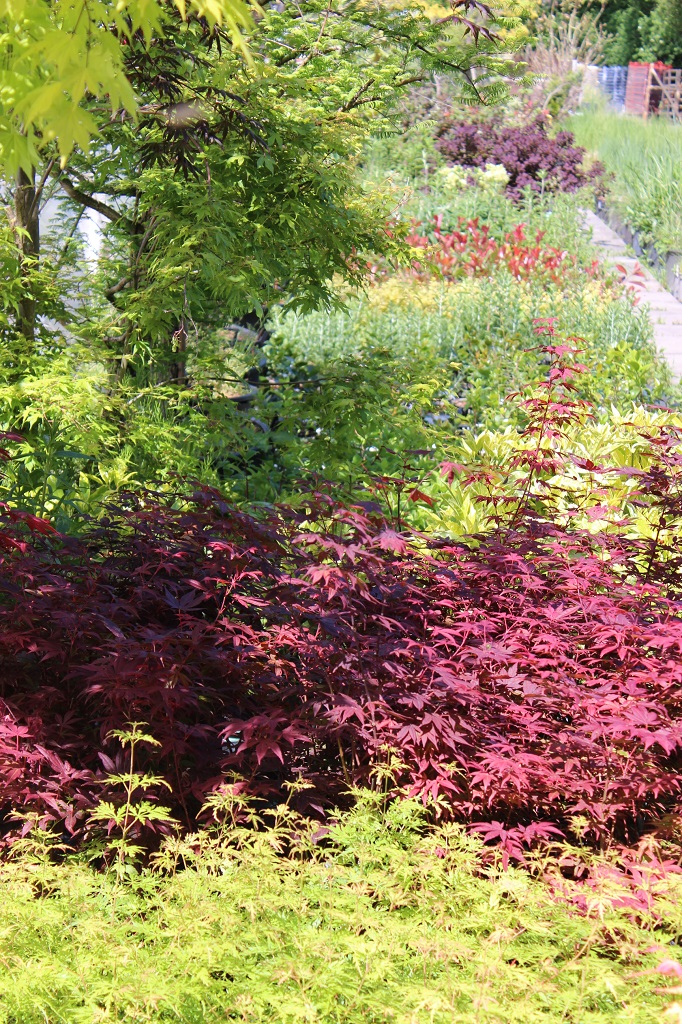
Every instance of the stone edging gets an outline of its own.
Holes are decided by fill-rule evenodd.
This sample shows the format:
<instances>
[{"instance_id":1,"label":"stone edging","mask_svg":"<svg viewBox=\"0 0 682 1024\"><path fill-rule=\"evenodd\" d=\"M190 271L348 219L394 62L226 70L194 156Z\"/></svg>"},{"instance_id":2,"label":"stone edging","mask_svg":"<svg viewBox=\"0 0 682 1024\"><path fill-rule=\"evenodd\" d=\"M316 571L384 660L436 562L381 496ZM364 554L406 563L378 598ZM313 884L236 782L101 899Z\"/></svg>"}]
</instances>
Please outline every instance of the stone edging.
<instances>
[{"instance_id":1,"label":"stone edging","mask_svg":"<svg viewBox=\"0 0 682 1024\"><path fill-rule=\"evenodd\" d=\"M668 252L663 255L652 245L643 246L640 240L639 232L633 231L629 224L623 220L618 212L612 208L608 207L603 199L597 199L595 205L595 213L611 227L623 240L626 244L632 247L637 258L645 258L653 268L665 271L667 289L677 300L682 301L682 252Z\"/></svg>"}]
</instances>

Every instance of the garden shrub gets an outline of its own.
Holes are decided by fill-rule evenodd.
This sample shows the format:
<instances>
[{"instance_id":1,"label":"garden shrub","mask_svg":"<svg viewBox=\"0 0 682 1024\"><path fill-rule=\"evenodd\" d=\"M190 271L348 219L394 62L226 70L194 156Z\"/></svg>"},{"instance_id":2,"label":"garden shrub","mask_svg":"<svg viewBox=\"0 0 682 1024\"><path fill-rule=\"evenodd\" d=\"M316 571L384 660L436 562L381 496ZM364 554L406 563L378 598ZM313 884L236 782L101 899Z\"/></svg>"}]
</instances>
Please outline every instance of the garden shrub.
<instances>
[{"instance_id":1,"label":"garden shrub","mask_svg":"<svg viewBox=\"0 0 682 1024\"><path fill-rule=\"evenodd\" d=\"M657 458L650 438L682 430L682 416L669 410L644 408L639 406L620 414L615 408L580 420L566 430L563 445L573 458L558 465L556 477L549 477L545 485L553 489L557 513L562 508L575 524L595 533L606 529L625 530L631 538L651 538L655 532L650 507L637 499L639 480L630 470L650 470ZM410 517L411 525L423 531L456 538L488 531L492 525L485 498L488 486L484 475L477 482L464 473L443 474L432 471L421 480L420 487L431 499L431 505L421 504ZM464 431L439 450L447 462L465 466L486 465L491 473L497 473L512 460L527 456L528 449L533 447L533 439L521 437L517 428L508 425L504 430ZM599 496L599 516L594 513L595 495Z\"/></svg>"},{"instance_id":2,"label":"garden shrub","mask_svg":"<svg viewBox=\"0 0 682 1024\"><path fill-rule=\"evenodd\" d=\"M582 166L586 150L574 145L574 138L571 132L561 130L552 136L548 132L549 124L547 118L541 115L526 124L502 124L498 126L487 121L462 122L448 119L440 125L436 133L436 148L449 163L465 167L483 168L487 164L503 165L508 175L507 194L518 201L526 188L542 193L558 191L572 193L589 184L595 184L603 173L603 166L594 163L588 170Z\"/></svg>"},{"instance_id":3,"label":"garden shrub","mask_svg":"<svg viewBox=\"0 0 682 1024\"><path fill-rule=\"evenodd\" d=\"M465 277L489 277L497 268L504 268L518 281L533 279L540 285L572 283L576 269L588 278L597 276L599 267L596 259L586 268L577 268L577 260L564 249L543 244L543 232L538 231L533 239L526 238L525 225L519 224L500 242L492 236L488 225L479 225L478 220L460 221L455 230L449 232L442 230L442 218L436 217L430 235L421 235L418 229L423 226L418 224L406 240L413 246L427 250L433 248L430 262L447 281ZM417 262L416 269L420 270L421 264ZM429 269L427 260L425 270Z\"/></svg>"},{"instance_id":4,"label":"garden shrub","mask_svg":"<svg viewBox=\"0 0 682 1024\"><path fill-rule=\"evenodd\" d=\"M159 746L148 749L145 768L165 780L173 814L192 827L202 798L230 771L238 771L251 790L276 796L287 781L300 776L312 785L298 799L321 814L395 750L401 765L397 782L439 814L472 823L493 822L493 833L514 848L560 831L596 841L634 839L664 814L676 814L680 797L682 626L677 529L679 518L679 433L670 427L652 433L648 467L620 467L615 476L636 476L640 485L629 501L650 507L650 536L630 536L623 520L597 533L575 522L576 516L603 519L603 487L577 502L569 486L561 501L561 467L576 458L561 448L561 437L587 413L573 398L576 372L565 346L545 346L549 376L522 398L527 423L521 437L535 441L500 466L443 467L470 480L492 514L491 529L466 541L412 534L405 526L404 508L434 501L414 481L378 480L377 486L392 494L394 516L388 520L372 500L343 505L323 493L312 494L296 509L282 506L260 520L229 507L216 492L202 490L183 508L140 495L112 512L81 539L10 539L1 563L0 650L4 717L1 728L2 802L7 811L24 808L81 833L91 807L124 757L109 734L131 720L148 722Z\"/></svg>"},{"instance_id":5,"label":"garden shrub","mask_svg":"<svg viewBox=\"0 0 682 1024\"><path fill-rule=\"evenodd\" d=\"M657 859L655 850L632 857L628 866L577 849L556 851L556 866L531 859L530 870L500 869L500 859L460 826L429 823L414 800L386 804L381 792L361 791L351 812L338 813L323 837L318 823L299 819L283 806L255 815L259 828L232 827L226 809L198 834L166 843L150 869L132 875L125 885L73 854L49 860L50 836L36 832L16 847L14 859L0 866L0 1023L59 1024L81 1021L216 1024L229 1020L249 1024L387 1024L478 1024L502 1020L511 1024L559 1024L573 1019L598 1024L659 1024L662 1010L674 1003L678 944L682 925L679 875Z\"/></svg>"},{"instance_id":6,"label":"garden shrub","mask_svg":"<svg viewBox=\"0 0 682 1024\"><path fill-rule=\"evenodd\" d=\"M651 324L630 293L593 264L590 253L585 263L563 248L539 235L542 219L533 217L533 234L518 223L506 235L477 220L461 221L446 229L441 219L413 226L416 265L408 272L392 275L377 267L374 285L364 295L350 299L344 311L273 317L266 353L271 374L282 384L288 379L299 383L294 387L277 386L263 396L261 409L277 410L278 422L270 437L276 451L276 472L269 462L260 470L265 494L267 468L291 494L292 483L318 470L334 481L368 481L372 474L399 474L401 458L422 465L414 449L447 450L452 435L485 427L498 430L518 421L518 408L503 399L542 371L535 348L533 319L553 316L573 325L582 338L583 358L590 370L577 381L581 396L588 399L607 417L613 407L627 414L634 404L670 404L676 396L669 369L651 342Z\"/></svg>"}]
</instances>

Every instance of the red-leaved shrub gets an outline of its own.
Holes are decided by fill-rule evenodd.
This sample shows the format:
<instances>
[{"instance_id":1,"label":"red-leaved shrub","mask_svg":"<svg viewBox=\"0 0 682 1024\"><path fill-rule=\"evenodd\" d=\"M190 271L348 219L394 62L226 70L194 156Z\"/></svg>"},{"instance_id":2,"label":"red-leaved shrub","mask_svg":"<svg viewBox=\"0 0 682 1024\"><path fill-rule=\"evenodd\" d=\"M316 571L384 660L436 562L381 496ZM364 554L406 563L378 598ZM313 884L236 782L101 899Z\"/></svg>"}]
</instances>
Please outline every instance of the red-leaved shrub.
<instances>
[{"instance_id":1,"label":"red-leaved shrub","mask_svg":"<svg viewBox=\"0 0 682 1024\"><path fill-rule=\"evenodd\" d=\"M580 414L571 396L576 368L569 350L548 339L548 378L523 400L528 418L526 436L538 442L512 460L523 481L507 491L490 482L491 531L466 543L411 535L385 519L372 503L343 508L324 494L311 495L307 508L276 508L264 522L227 506L218 493L204 489L183 512L150 496L129 497L79 540L27 534L20 549L2 550L0 565L0 798L7 826L11 809L37 811L80 835L105 773L125 760L107 733L131 720L146 721L161 746L147 749L145 767L166 778L176 815L192 826L203 796L233 769L255 790L277 797L283 783L300 773L314 785L301 795L322 812L354 784L367 782L372 765L395 749L402 764L397 781L436 805L439 812L472 823L488 838L502 837L511 847L578 826L594 838L631 839L679 803L682 732L682 605L678 548L604 533L594 536L554 513L551 489L543 485L567 457L558 453L565 426ZM675 488L679 437L661 434L655 468L641 474L639 500L657 510L666 532L682 512ZM479 484L489 471L481 467L470 474Z\"/></svg>"},{"instance_id":2,"label":"red-leaved shrub","mask_svg":"<svg viewBox=\"0 0 682 1024\"><path fill-rule=\"evenodd\" d=\"M543 232L537 232L534 239L528 240L525 234L525 224L519 223L501 242L492 237L488 225L479 225L478 219L466 220L460 217L457 229L451 232L442 231L442 215L436 215L431 232L425 235L419 233L422 224L414 224L412 232L405 238L409 245L428 250L428 258L413 269L418 276L433 268L448 281L464 277L488 277L499 267L506 268L517 280L529 280L558 284L566 282L566 276L570 271L579 270L576 259L565 250L543 244ZM596 260L584 271L589 275L595 275L599 265Z\"/></svg>"}]
</instances>

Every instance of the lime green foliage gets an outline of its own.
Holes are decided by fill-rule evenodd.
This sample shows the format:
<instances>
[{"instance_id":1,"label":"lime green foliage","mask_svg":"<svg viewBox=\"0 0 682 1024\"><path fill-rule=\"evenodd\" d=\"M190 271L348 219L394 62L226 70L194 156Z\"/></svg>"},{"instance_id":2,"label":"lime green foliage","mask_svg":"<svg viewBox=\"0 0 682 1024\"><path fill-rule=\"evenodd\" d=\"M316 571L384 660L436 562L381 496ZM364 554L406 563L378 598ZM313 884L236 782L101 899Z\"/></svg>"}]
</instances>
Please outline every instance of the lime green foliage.
<instances>
[{"instance_id":1,"label":"lime green foliage","mask_svg":"<svg viewBox=\"0 0 682 1024\"><path fill-rule=\"evenodd\" d=\"M21 275L21 260L16 237L7 220L0 213L0 338L5 339L12 334L24 287ZM31 267L31 289L40 305L44 315L58 321L62 319L65 313L64 302L64 292L60 291L56 278L54 263L48 260L47 265Z\"/></svg>"},{"instance_id":2,"label":"lime green foliage","mask_svg":"<svg viewBox=\"0 0 682 1024\"><path fill-rule=\"evenodd\" d=\"M294 307L309 309L333 302L332 278L337 274L359 283L364 275L362 255L395 249L383 230L390 211L390 190L359 190L354 172L357 124L332 124L333 113L319 102L306 102L298 92L306 85L263 75L253 85L258 101L250 112L262 129L266 151L256 148L249 137L233 138L225 151L215 147L205 155L206 181L187 180L165 168L146 169L136 177L140 217L153 226L149 249L137 258L138 287L124 288L117 298L118 310L104 315L105 332L127 332L124 354L139 372L149 360L168 378L167 365L174 360L172 337L180 321L185 323L191 351L198 326L226 325L231 319L281 300L283 293ZM130 228L128 224L120 261L109 260L103 269L109 286L128 277ZM230 87L247 89L250 83L239 82L235 74ZM323 116L331 122L321 131L316 121ZM358 262L349 265L347 253L358 252ZM274 94L280 101L267 104L263 98ZM108 180L101 188L114 188L116 184Z\"/></svg>"},{"instance_id":3,"label":"lime green foliage","mask_svg":"<svg viewBox=\"0 0 682 1024\"><path fill-rule=\"evenodd\" d=\"M225 452L237 457L249 448L251 434L261 433L230 400L215 394L215 386L200 375L211 370L210 364L196 367L199 381L192 390L152 384L135 387L131 380L112 391L110 377L100 363L87 362L87 352L55 349L47 358L13 359L11 350L4 349L0 366L0 429L19 433L24 440L6 442L12 460L3 464L0 485L3 500L41 515L47 515L60 530L75 530L82 513L99 514L103 503L122 490L145 488L178 489L178 475L218 485ZM245 372L243 353L238 348L225 356L219 377L236 380ZM226 385L228 393L244 391L244 386Z\"/></svg>"},{"instance_id":4,"label":"lime green foliage","mask_svg":"<svg viewBox=\"0 0 682 1024\"><path fill-rule=\"evenodd\" d=\"M8 444L13 458L4 467L2 481L3 499L37 513L49 515L60 525L74 514L77 504L104 497L109 491L108 481L114 491L128 479L128 470L116 452L115 426L109 420L111 404L104 391L105 377L95 368L85 366L74 376L71 360L55 351L48 360L38 359L31 366L22 358L14 359L12 351L5 350L0 373L0 429L20 433L24 441Z\"/></svg>"},{"instance_id":5,"label":"lime green foliage","mask_svg":"<svg viewBox=\"0 0 682 1024\"><path fill-rule=\"evenodd\" d=\"M189 14L206 19L211 26L225 24L237 46L242 42L242 31L253 27L248 6L240 0L182 0L167 6L154 0L128 0L122 2L63 0L46 5L37 0L5 0L0 7L0 51L2 55L3 87L0 102L0 164L11 175L21 166L28 172L38 159L38 153L56 143L57 154L64 162L77 145L86 151L98 125L91 99L103 99L110 113L122 108L134 115L137 109L137 97L123 67L129 38L139 32L147 41L163 33L173 7L184 18Z\"/></svg>"},{"instance_id":6,"label":"lime green foliage","mask_svg":"<svg viewBox=\"0 0 682 1024\"><path fill-rule=\"evenodd\" d=\"M243 424L241 436L244 462L234 460L224 466L223 486L233 495L259 501L293 497L301 486L316 481L329 481L350 495L356 487L364 488L372 477L386 474L402 476L408 464L432 465L432 458L410 454L415 450L435 452L442 431L435 418L453 372L426 348L410 359L397 355L385 342L364 349L359 360L346 350L337 360L313 364L287 344L274 343L269 353L277 358L277 372L286 372L290 378L255 398L251 416ZM349 318L352 327L358 323L342 314L342 332Z\"/></svg>"},{"instance_id":7,"label":"lime green foliage","mask_svg":"<svg viewBox=\"0 0 682 1024\"><path fill-rule=\"evenodd\" d=\"M135 757L141 744L158 747L162 744L143 729L146 723L132 721L125 730L112 730L108 737L119 740L123 749L129 749L127 770L107 773L103 786L123 789L123 801L115 801L104 799L99 801L89 816L92 822L100 821L106 824L106 840L104 844L104 854L109 858L114 857L113 865L116 876L120 879L135 872L134 862L144 853L144 847L135 842L136 830L153 823L167 826L176 824L168 809L149 799L140 798L136 795L171 787L162 777L138 772Z\"/></svg>"},{"instance_id":8,"label":"lime green foliage","mask_svg":"<svg viewBox=\"0 0 682 1024\"><path fill-rule=\"evenodd\" d=\"M576 458L563 460L561 470L547 481L552 493L561 495L556 511L560 522L562 508L573 526L593 533L608 531L633 537L652 539L660 528L648 509L637 499L638 478L627 471L649 469L652 464L652 446L649 439L682 428L680 413L634 408L623 414L613 407L592 420L587 413L559 439L546 440L542 447L549 453L564 453ZM535 448L535 440L521 437L514 427L496 431L467 432L443 446L444 461L464 468L448 478L437 468L423 478L419 488L432 498L432 507L422 504L411 513L421 528L450 536L476 534L490 528L490 504L477 502L479 496L505 492L524 476L521 470L509 471L515 456ZM490 475L490 483L463 481L469 477L466 467L486 467ZM542 495L544 486L535 483L534 492ZM674 538L666 536L666 542L674 543Z\"/></svg>"},{"instance_id":9,"label":"lime green foliage","mask_svg":"<svg viewBox=\"0 0 682 1024\"><path fill-rule=\"evenodd\" d=\"M682 159L682 127L663 119L642 120L597 110L586 110L570 119L570 126L578 142L597 157L615 177L611 187L611 200L632 228L641 232L644 241L653 242L662 253L682 250L682 181L679 170Z\"/></svg>"},{"instance_id":10,"label":"lime green foliage","mask_svg":"<svg viewBox=\"0 0 682 1024\"><path fill-rule=\"evenodd\" d=\"M653 969L667 954L644 952L677 940L682 930L679 879L654 880L642 861L644 884L653 893L652 912L614 909L613 902L626 893L615 872L589 889L553 874L548 862L535 861L536 874L512 868L502 872L493 855L458 826L427 826L422 808L407 800L385 806L380 793L359 793L355 809L342 815L326 836L282 806L269 814L270 823L259 831L232 824L248 811L229 785L211 801L216 826L184 841L169 840L157 858L157 866L123 883L70 856L60 865L50 863L38 837L22 844L20 856L0 868L0 1020L5 1024L109 1024L117 1021L209 1023L228 1020L274 1024L380 1024L472 1024L556 1022L654 1024L670 1000L654 993L666 981ZM588 914L580 913L570 900L581 892L587 899ZM580 850L564 851L566 862L583 860ZM554 886L561 885L570 902L555 898Z\"/></svg>"}]
</instances>

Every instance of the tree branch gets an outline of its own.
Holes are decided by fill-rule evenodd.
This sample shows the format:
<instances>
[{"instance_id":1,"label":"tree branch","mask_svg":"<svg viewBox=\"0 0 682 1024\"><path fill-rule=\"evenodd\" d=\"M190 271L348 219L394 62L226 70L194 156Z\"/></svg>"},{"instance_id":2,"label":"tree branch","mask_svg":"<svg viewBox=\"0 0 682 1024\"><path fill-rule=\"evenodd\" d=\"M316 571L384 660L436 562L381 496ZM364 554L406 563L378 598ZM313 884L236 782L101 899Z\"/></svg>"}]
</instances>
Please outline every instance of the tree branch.
<instances>
[{"instance_id":1,"label":"tree branch","mask_svg":"<svg viewBox=\"0 0 682 1024\"><path fill-rule=\"evenodd\" d=\"M440 56L431 52L421 44L416 44L416 49L430 57L440 62L440 64L458 72L467 82L480 102L485 104L485 99L480 92L471 76L470 69L457 64L451 61L446 60Z\"/></svg>"},{"instance_id":2,"label":"tree branch","mask_svg":"<svg viewBox=\"0 0 682 1024\"><path fill-rule=\"evenodd\" d=\"M403 88L411 84L424 82L425 77L425 73L422 73L403 80L394 82L394 86L397 88Z\"/></svg>"},{"instance_id":3,"label":"tree branch","mask_svg":"<svg viewBox=\"0 0 682 1024\"><path fill-rule=\"evenodd\" d=\"M112 299L114 295L121 291L129 282L129 277L124 277L116 284L111 287L106 289L104 292L105 297L110 300Z\"/></svg>"},{"instance_id":4,"label":"tree branch","mask_svg":"<svg viewBox=\"0 0 682 1024\"><path fill-rule=\"evenodd\" d=\"M68 235L57 261L57 266L59 269L67 255L70 244L74 236L84 212L84 207L78 212L73 225Z\"/></svg>"},{"instance_id":5,"label":"tree branch","mask_svg":"<svg viewBox=\"0 0 682 1024\"><path fill-rule=\"evenodd\" d=\"M58 178L60 186L71 199L92 210L99 213L114 223L128 219L113 208L103 203L77 188L74 185L69 179L62 175Z\"/></svg>"},{"instance_id":6,"label":"tree branch","mask_svg":"<svg viewBox=\"0 0 682 1024\"><path fill-rule=\"evenodd\" d=\"M43 191L48 178L56 162L56 161L53 157L47 164L41 177L39 184L36 186L34 198L30 210L30 215L33 216L39 207Z\"/></svg>"},{"instance_id":7,"label":"tree branch","mask_svg":"<svg viewBox=\"0 0 682 1024\"><path fill-rule=\"evenodd\" d=\"M365 82L365 83L348 102L339 108L339 112L348 112L359 105L364 94L375 84L375 78L371 78Z\"/></svg>"}]
</instances>

